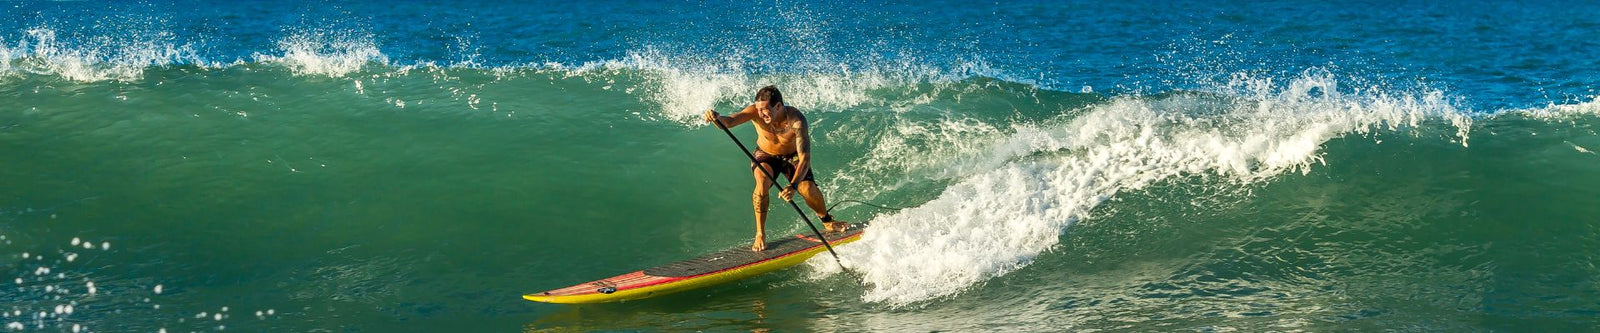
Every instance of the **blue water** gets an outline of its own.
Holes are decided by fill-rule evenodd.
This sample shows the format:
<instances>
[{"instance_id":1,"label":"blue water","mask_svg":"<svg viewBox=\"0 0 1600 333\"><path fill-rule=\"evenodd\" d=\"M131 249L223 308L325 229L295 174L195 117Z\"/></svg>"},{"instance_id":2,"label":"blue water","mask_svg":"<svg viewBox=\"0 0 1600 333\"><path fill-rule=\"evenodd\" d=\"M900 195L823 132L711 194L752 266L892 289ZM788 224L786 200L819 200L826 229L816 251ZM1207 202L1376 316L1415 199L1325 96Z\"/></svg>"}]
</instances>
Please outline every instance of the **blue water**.
<instances>
[{"instance_id":1,"label":"blue water","mask_svg":"<svg viewBox=\"0 0 1600 333\"><path fill-rule=\"evenodd\" d=\"M283 53L288 36L312 36L321 47L338 49L344 43L370 45L380 51L384 62L400 66L424 64L497 68L612 61L655 51L679 67L739 65L735 70L754 72L848 72L916 64L954 75L985 74L1055 89L1077 91L1083 85L1103 90L1152 92L1200 88L1237 73L1264 73L1283 77L1311 67L1332 68L1367 83L1404 87L1425 86L1450 91L1474 109L1526 108L1593 97L1597 63L1596 19L1584 14L1596 8L1593 2L1351 3L1284 2L1280 3L1062 2L995 4L928 1L878 4L824 3L801 5L723 3L604 3L488 2L437 4L362 2L245 3L229 5L173 3L16 2L8 5L2 32L15 57L39 40L27 32L40 29L53 32L55 43L70 50L90 50L91 57L118 63L143 51L138 46L176 47L178 52L162 59L142 59L154 64L188 63L222 65Z\"/></svg>"},{"instance_id":2,"label":"blue water","mask_svg":"<svg viewBox=\"0 0 1600 333\"><path fill-rule=\"evenodd\" d=\"M0 264L0 322L10 330L164 331L407 331L774 330L778 331L1335 330L1592 330L1599 317L1600 176L1600 117L1600 2L952 2L335 2L17 2L0 3ZM565 306L525 302L518 297L748 243L750 176L727 138L695 121L703 109L735 110L770 83L813 120L819 179L832 200L864 200L899 209L843 204L838 216L872 225L862 241L839 249L847 275L826 256L802 267L724 286L627 304ZM772 229L805 230L783 207L773 207Z\"/></svg>"}]
</instances>

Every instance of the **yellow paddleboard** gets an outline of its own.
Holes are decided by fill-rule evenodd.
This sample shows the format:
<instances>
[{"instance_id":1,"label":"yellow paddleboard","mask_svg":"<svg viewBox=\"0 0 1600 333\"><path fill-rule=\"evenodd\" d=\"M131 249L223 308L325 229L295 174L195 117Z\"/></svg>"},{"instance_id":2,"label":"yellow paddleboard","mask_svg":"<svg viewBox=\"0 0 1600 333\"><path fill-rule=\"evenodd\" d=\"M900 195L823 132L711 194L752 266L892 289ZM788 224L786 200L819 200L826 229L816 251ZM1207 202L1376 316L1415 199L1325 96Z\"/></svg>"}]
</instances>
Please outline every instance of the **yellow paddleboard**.
<instances>
[{"instance_id":1,"label":"yellow paddleboard","mask_svg":"<svg viewBox=\"0 0 1600 333\"><path fill-rule=\"evenodd\" d=\"M664 295L733 281L796 265L826 250L823 243L811 235L801 234L768 242L766 250L755 252L744 246L617 276L539 293L524 295L526 300L550 303L597 303L633 300ZM829 243L836 246L858 240L862 233L862 229L852 228L842 232L823 233Z\"/></svg>"}]
</instances>

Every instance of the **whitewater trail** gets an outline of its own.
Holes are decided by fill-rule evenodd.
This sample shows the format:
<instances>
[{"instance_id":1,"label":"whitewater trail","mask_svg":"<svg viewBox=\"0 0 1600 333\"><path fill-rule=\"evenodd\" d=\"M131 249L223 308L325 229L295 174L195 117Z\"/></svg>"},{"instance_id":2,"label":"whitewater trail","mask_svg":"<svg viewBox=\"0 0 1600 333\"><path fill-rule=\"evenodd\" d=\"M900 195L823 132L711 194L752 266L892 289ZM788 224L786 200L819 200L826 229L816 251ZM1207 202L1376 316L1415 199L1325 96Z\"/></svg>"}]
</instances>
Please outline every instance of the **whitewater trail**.
<instances>
[{"instance_id":1,"label":"whitewater trail","mask_svg":"<svg viewBox=\"0 0 1600 333\"><path fill-rule=\"evenodd\" d=\"M1324 72L1311 71L1281 87L1268 80L1240 79L1231 95L1195 94L1116 98L1079 116L1016 126L989 141L989 149L963 150L988 156L944 156L948 160L979 161L979 165L954 168L968 174L952 175L954 182L933 200L922 205L876 218L862 240L841 254L847 267L857 272L868 288L863 300L901 306L952 295L990 279L1027 266L1038 254L1055 249L1060 235L1071 225L1091 218L1095 207L1119 193L1138 190L1152 184L1182 176L1212 177L1234 185L1263 182L1286 172L1308 172L1314 164L1323 163L1318 147L1332 138L1381 130L1403 130L1436 120L1457 128L1457 140L1463 143L1473 120L1435 91L1404 94L1364 89L1338 94L1337 80ZM818 272L832 273L828 265L813 265ZM898 156L867 156L867 160L894 159ZM956 135L948 144L957 145L965 138Z\"/></svg>"}]
</instances>

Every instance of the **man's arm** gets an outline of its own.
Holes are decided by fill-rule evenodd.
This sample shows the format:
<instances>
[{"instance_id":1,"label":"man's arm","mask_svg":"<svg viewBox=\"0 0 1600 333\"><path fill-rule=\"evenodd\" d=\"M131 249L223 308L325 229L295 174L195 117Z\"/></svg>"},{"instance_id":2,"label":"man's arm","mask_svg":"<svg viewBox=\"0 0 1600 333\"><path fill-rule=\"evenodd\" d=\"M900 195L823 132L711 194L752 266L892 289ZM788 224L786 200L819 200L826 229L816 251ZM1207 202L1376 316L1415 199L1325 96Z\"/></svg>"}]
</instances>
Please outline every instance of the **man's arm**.
<instances>
[{"instance_id":1,"label":"man's arm","mask_svg":"<svg viewBox=\"0 0 1600 333\"><path fill-rule=\"evenodd\" d=\"M789 188L794 188L798 181L804 180L809 171L809 159L810 141L808 120L802 115L794 125L796 131L796 145L797 151L795 165L795 171L793 176L789 183Z\"/></svg>"},{"instance_id":2,"label":"man's arm","mask_svg":"<svg viewBox=\"0 0 1600 333\"><path fill-rule=\"evenodd\" d=\"M725 128L733 128L756 118L757 114L756 110L752 105L748 105L743 109L728 116L722 116L716 113L714 109L708 109L704 115L704 119L708 122L717 121L721 122Z\"/></svg>"}]
</instances>

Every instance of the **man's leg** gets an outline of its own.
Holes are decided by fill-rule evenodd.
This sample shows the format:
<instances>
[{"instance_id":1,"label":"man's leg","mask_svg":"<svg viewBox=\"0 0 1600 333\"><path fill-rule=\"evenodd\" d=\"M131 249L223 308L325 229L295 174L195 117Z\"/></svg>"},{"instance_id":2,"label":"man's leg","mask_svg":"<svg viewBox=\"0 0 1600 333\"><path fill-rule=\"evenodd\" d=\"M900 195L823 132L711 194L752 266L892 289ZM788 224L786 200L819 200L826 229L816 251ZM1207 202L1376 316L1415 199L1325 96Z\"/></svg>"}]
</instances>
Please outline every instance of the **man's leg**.
<instances>
[{"instance_id":1,"label":"man's leg","mask_svg":"<svg viewBox=\"0 0 1600 333\"><path fill-rule=\"evenodd\" d=\"M758 167L752 167L754 178L755 176L755 187L752 197L755 219L755 228L756 232L751 249L754 251L761 251L765 249L764 234L764 224L768 206L769 198L768 190L772 185L772 183L762 169L770 170L769 166L763 164Z\"/></svg>"},{"instance_id":2,"label":"man's leg","mask_svg":"<svg viewBox=\"0 0 1600 333\"><path fill-rule=\"evenodd\" d=\"M823 219L824 228L830 232L841 231L848 227L848 223L837 221L829 221L825 218L829 216L824 196L814 181L808 180L802 180L796 187L800 195L811 209L816 213L819 219Z\"/></svg>"}]
</instances>

